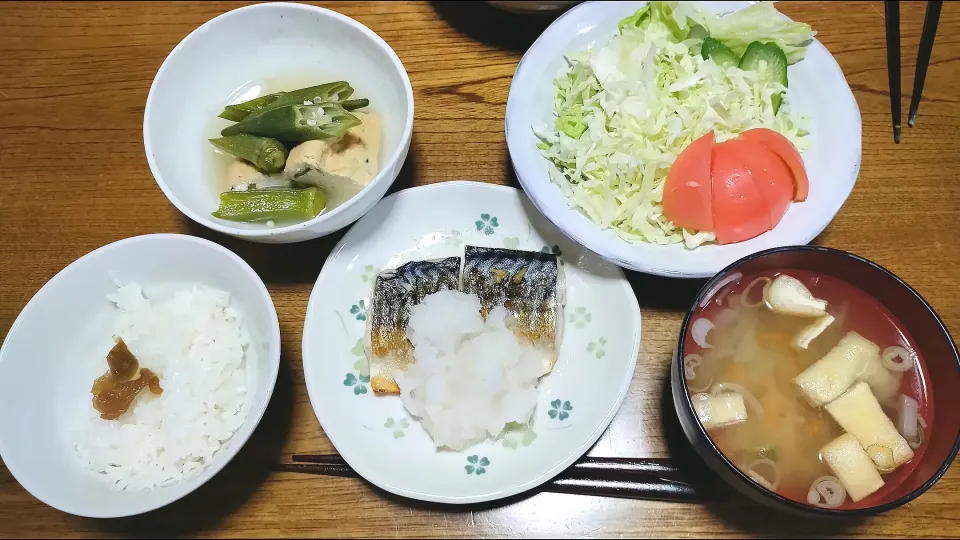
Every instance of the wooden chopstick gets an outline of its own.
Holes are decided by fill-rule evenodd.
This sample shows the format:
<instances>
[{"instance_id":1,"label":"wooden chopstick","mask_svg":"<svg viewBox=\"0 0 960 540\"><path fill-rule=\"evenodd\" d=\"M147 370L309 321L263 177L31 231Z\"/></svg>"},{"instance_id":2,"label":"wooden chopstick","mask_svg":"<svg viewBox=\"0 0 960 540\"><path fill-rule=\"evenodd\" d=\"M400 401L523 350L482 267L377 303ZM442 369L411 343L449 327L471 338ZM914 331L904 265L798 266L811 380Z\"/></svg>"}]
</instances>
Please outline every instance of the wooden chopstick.
<instances>
[{"instance_id":1,"label":"wooden chopstick","mask_svg":"<svg viewBox=\"0 0 960 540\"><path fill-rule=\"evenodd\" d=\"M669 460L658 459L610 458L587 458L582 459L541 488L547 492L668 501L692 501L700 498L693 487L684 481L679 471ZM279 471L342 477L360 477L339 455L320 455L298 454L291 457L294 463L283 463L276 466Z\"/></svg>"},{"instance_id":2,"label":"wooden chopstick","mask_svg":"<svg viewBox=\"0 0 960 540\"><path fill-rule=\"evenodd\" d=\"M934 43L943 0L930 0L927 5L918 53L914 79L913 89L908 117L908 126L913 127L915 123L921 98L926 75Z\"/></svg>"},{"instance_id":3,"label":"wooden chopstick","mask_svg":"<svg viewBox=\"0 0 960 540\"><path fill-rule=\"evenodd\" d=\"M894 140L898 145L901 138L901 88L900 81L901 77L900 64L900 23L899 2L895 0L888 0L884 1L885 9L886 43L891 110Z\"/></svg>"}]
</instances>

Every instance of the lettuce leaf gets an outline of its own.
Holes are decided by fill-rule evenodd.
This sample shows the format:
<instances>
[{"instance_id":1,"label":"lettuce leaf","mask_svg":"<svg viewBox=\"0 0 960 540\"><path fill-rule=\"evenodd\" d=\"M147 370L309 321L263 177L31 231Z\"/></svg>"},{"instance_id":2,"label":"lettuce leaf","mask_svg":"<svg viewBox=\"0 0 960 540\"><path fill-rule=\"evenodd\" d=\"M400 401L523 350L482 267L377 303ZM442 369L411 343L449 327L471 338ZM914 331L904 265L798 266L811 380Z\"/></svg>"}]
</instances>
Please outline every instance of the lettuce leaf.
<instances>
[{"instance_id":1,"label":"lettuce leaf","mask_svg":"<svg viewBox=\"0 0 960 540\"><path fill-rule=\"evenodd\" d=\"M798 62L804 58L807 43L813 39L816 34L809 25L791 21L778 12L772 2L762 2L726 15L709 17L703 26L708 30L710 37L718 40L738 54L742 56L749 44L754 41L768 42L773 41L785 52L789 65Z\"/></svg>"}]
</instances>

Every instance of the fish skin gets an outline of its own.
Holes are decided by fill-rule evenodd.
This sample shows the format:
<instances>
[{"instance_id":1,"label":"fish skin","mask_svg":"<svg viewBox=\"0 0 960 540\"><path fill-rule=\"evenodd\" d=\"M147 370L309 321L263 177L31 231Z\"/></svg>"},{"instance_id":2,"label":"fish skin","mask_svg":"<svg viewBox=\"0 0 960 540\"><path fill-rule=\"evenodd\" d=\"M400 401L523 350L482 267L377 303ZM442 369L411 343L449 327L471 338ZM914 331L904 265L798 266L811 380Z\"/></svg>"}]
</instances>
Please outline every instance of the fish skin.
<instances>
[{"instance_id":1,"label":"fish skin","mask_svg":"<svg viewBox=\"0 0 960 540\"><path fill-rule=\"evenodd\" d=\"M366 328L365 350L370 369L371 387L376 393L399 394L400 390L392 374L394 370L405 370L412 360L412 346L406 336L411 310L427 296L442 290L459 290L462 257L450 257L444 259L408 262L394 269L385 270L378 275L374 282Z\"/></svg>"},{"instance_id":2,"label":"fish skin","mask_svg":"<svg viewBox=\"0 0 960 540\"><path fill-rule=\"evenodd\" d=\"M562 271L556 254L496 248L465 246L462 291L469 294L475 294L480 298L481 312L484 317L496 306L503 306L516 318L516 325L512 328L517 336L548 352L549 358L545 366L545 374L551 370L556 361L562 329L562 314L565 301Z\"/></svg>"}]
</instances>

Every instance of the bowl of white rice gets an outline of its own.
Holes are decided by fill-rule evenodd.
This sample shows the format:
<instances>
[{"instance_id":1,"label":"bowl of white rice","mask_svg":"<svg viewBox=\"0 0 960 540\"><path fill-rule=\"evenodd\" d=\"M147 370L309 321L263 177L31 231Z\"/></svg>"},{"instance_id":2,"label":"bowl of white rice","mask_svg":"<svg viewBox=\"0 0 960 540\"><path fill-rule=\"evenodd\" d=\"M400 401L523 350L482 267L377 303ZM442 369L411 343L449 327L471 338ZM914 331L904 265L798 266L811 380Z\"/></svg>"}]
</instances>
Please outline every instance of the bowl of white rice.
<instances>
[{"instance_id":1,"label":"bowl of white rice","mask_svg":"<svg viewBox=\"0 0 960 540\"><path fill-rule=\"evenodd\" d=\"M18 482L39 500L62 511L86 517L109 518L145 513L176 501L209 480L233 458L258 425L272 394L279 367L280 338L277 314L268 291L253 269L235 254L212 242L185 235L155 234L124 239L95 250L66 267L38 291L15 320L0 349L0 405L6 413L0 416L0 457ZM138 360L139 375L110 387L119 394L122 386L155 374L159 379L160 392L144 388L116 414L104 413L93 380L111 373L106 358L120 340Z\"/></svg>"}]
</instances>

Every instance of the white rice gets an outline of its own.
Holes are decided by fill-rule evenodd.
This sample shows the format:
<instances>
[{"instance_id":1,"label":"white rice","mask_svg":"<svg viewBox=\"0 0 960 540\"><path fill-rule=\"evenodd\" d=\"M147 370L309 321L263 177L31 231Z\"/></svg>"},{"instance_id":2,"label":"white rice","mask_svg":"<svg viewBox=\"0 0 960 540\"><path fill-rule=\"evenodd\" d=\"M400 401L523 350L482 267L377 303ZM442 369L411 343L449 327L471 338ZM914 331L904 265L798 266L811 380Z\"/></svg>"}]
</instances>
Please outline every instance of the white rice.
<instances>
[{"instance_id":1,"label":"white rice","mask_svg":"<svg viewBox=\"0 0 960 540\"><path fill-rule=\"evenodd\" d=\"M74 432L75 447L81 460L89 469L118 490L137 490L169 485L197 474L212 461L217 452L242 424L246 415L244 402L247 391L247 365L255 362L251 339L243 325L242 315L231 305L229 293L199 285L175 291L170 300L154 303L144 297L139 285L124 285L108 297L118 308L113 333L123 338L142 366L158 373L163 393L159 397L144 389L128 411L117 420L102 420L90 400L77 405L85 412ZM108 368L103 354L90 378L79 383L88 386Z\"/></svg>"},{"instance_id":2,"label":"white rice","mask_svg":"<svg viewBox=\"0 0 960 540\"><path fill-rule=\"evenodd\" d=\"M513 319L503 307L492 309L485 322L480 314L480 302L476 295L447 290L430 295L412 309L407 334L414 347L414 361L405 372L394 372L405 408L420 421L438 447L461 450L490 438L497 439L509 423L525 424L530 421L537 402L537 383L544 370L544 353L520 341L508 327Z\"/></svg>"}]
</instances>

